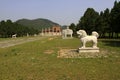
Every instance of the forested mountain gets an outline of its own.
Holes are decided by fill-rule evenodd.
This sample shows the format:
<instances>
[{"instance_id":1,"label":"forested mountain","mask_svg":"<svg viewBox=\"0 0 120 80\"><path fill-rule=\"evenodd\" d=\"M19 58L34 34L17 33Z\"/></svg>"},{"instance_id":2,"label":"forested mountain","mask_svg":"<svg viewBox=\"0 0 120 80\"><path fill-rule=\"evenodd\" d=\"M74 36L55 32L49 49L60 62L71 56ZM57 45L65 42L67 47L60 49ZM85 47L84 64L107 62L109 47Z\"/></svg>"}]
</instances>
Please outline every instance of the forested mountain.
<instances>
[{"instance_id":1,"label":"forested mountain","mask_svg":"<svg viewBox=\"0 0 120 80\"><path fill-rule=\"evenodd\" d=\"M54 25L60 25L47 19L38 18L38 19L31 20L27 19L21 19L15 22L17 23L28 27L40 30L42 28L52 27Z\"/></svg>"},{"instance_id":2,"label":"forested mountain","mask_svg":"<svg viewBox=\"0 0 120 80\"><path fill-rule=\"evenodd\" d=\"M31 36L35 34L39 34L42 28L51 27L55 25L60 25L58 24L53 22L47 19L43 19L39 18L39 19L30 20L26 19L21 19L15 22L13 22L10 20L3 21L5 20L1 21L0 22L0 37L4 38L11 37L11 35L16 34L17 34L17 37L24 36L28 35L27 34L31 35Z\"/></svg>"}]
</instances>

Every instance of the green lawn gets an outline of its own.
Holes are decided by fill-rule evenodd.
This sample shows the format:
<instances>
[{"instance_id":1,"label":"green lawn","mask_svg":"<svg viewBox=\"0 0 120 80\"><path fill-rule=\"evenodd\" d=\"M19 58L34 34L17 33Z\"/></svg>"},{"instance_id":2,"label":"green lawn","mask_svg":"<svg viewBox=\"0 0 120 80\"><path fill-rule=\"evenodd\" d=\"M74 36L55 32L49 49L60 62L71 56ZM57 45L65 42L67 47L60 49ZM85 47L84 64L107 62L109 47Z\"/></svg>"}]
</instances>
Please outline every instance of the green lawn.
<instances>
[{"instance_id":1,"label":"green lawn","mask_svg":"<svg viewBox=\"0 0 120 80\"><path fill-rule=\"evenodd\" d=\"M120 40L99 40L98 47L99 45L100 51L101 52L109 53L107 54L110 56L106 57L96 58L57 58L57 52L62 48L70 48L76 49L80 46L80 42L79 39L76 38L72 39L62 39L59 37L55 37L53 38L44 38L40 40L35 41L22 44L7 48L0 48L0 80L119 80L120 78ZM51 54L45 54L46 49L47 50L51 50L54 52Z\"/></svg>"}]
</instances>

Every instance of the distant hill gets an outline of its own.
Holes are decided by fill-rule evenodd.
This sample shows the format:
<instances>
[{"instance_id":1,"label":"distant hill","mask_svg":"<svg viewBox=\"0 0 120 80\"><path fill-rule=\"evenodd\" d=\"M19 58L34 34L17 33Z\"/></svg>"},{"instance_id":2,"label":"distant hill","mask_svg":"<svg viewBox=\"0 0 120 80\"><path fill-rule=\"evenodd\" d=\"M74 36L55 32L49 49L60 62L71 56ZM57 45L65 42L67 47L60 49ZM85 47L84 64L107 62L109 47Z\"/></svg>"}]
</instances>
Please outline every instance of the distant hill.
<instances>
[{"instance_id":1,"label":"distant hill","mask_svg":"<svg viewBox=\"0 0 120 80\"><path fill-rule=\"evenodd\" d=\"M55 25L60 25L47 19L44 19L40 18L38 19L31 20L27 19L21 19L16 21L16 23L29 27L34 28L39 30L43 28L46 28L51 27Z\"/></svg>"}]
</instances>

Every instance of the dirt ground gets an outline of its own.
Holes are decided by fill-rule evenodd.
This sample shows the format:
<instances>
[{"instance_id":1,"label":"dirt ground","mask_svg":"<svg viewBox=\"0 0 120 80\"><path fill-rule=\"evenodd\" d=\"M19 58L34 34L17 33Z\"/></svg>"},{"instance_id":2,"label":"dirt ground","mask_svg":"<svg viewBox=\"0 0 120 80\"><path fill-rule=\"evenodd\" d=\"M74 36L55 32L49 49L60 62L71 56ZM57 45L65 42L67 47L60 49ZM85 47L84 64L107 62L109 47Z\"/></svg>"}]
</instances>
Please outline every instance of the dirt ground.
<instances>
[{"instance_id":1,"label":"dirt ground","mask_svg":"<svg viewBox=\"0 0 120 80\"><path fill-rule=\"evenodd\" d=\"M102 52L104 51L96 52L90 52L86 53L82 52L84 53L79 53L77 49L62 49L58 51L58 56L56 57L61 58L97 58L104 57L108 57L108 52L104 52L106 51Z\"/></svg>"}]
</instances>

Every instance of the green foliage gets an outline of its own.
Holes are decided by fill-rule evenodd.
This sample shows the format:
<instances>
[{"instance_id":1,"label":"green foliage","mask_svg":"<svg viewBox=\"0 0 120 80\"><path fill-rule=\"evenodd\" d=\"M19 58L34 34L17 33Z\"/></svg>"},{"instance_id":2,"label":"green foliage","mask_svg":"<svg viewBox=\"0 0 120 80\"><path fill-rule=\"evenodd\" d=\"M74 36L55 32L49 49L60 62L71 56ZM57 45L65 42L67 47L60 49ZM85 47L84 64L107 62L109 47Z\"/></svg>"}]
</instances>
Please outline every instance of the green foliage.
<instances>
[{"instance_id":1,"label":"green foliage","mask_svg":"<svg viewBox=\"0 0 120 80\"><path fill-rule=\"evenodd\" d=\"M42 28L51 27L54 25L58 25L58 24L46 19L38 19L32 20L22 19L15 22L13 22L10 20L4 21L4 20L0 22L0 37L2 38L6 38L10 37L15 34L17 34L17 37L26 36L28 35L26 34L32 35L40 33L40 31Z\"/></svg>"},{"instance_id":2,"label":"green foliage","mask_svg":"<svg viewBox=\"0 0 120 80\"><path fill-rule=\"evenodd\" d=\"M120 21L119 23L120 19L120 2L115 1L114 5L111 11L111 15L110 13L111 17L111 23L112 31L116 33L116 37L118 37L118 33L120 33L119 27L120 29Z\"/></svg>"},{"instance_id":3,"label":"green foliage","mask_svg":"<svg viewBox=\"0 0 120 80\"><path fill-rule=\"evenodd\" d=\"M76 25L73 23L68 27L73 30L73 36L76 36L76 30L77 32L76 27Z\"/></svg>"},{"instance_id":4,"label":"green foliage","mask_svg":"<svg viewBox=\"0 0 120 80\"><path fill-rule=\"evenodd\" d=\"M110 10L108 8L103 11L100 12L100 14L93 9L94 8L89 8L85 11L84 15L80 18L79 22L76 26L76 30L82 29L86 30L88 34L92 34L90 33L95 30L95 31L99 32L100 36L100 38L120 38L119 34L120 32L120 28L119 30L120 24L120 2L115 1L113 8ZM105 35L108 34L110 35Z\"/></svg>"},{"instance_id":5,"label":"green foliage","mask_svg":"<svg viewBox=\"0 0 120 80\"><path fill-rule=\"evenodd\" d=\"M97 30L96 25L97 19L98 21L99 16L98 12L97 12L92 8L88 8L84 14L82 18L81 16L80 22L79 25L80 23L80 28L86 30L88 34L91 34L92 31Z\"/></svg>"},{"instance_id":6,"label":"green foliage","mask_svg":"<svg viewBox=\"0 0 120 80\"><path fill-rule=\"evenodd\" d=\"M5 23L5 21L1 21L0 24L0 37L5 38L10 37L15 34L17 34L17 36L26 36L28 32L30 35L37 34L38 34L38 30L31 28L26 27L22 25L15 23L14 24L11 20L7 20Z\"/></svg>"},{"instance_id":7,"label":"green foliage","mask_svg":"<svg viewBox=\"0 0 120 80\"><path fill-rule=\"evenodd\" d=\"M100 37L105 37L105 33L107 33L111 32L110 25L110 13L109 9L107 9L103 12L101 12L99 18L98 23L97 27L98 25L98 32L100 33Z\"/></svg>"}]
</instances>

